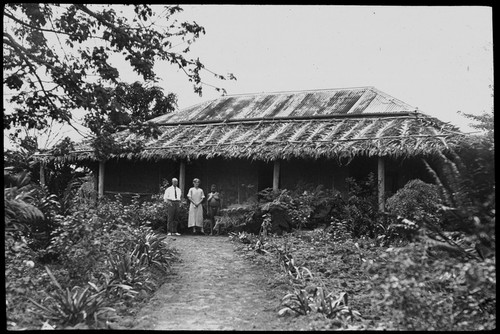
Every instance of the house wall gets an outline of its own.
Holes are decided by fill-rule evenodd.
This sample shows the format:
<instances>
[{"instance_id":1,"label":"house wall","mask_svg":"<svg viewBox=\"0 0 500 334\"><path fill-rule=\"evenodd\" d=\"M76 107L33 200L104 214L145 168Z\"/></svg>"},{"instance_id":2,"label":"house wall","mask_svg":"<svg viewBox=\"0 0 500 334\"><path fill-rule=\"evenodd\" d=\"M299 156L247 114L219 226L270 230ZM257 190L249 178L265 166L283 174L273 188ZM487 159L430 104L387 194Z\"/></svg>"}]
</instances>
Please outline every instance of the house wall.
<instances>
[{"instance_id":1,"label":"house wall","mask_svg":"<svg viewBox=\"0 0 500 334\"><path fill-rule=\"evenodd\" d=\"M200 186L206 194L210 191L210 186L215 183L223 196L225 207L232 204L240 204L257 198L257 192L266 188L271 188L273 183L273 162L255 161L247 159L200 158L196 160L185 161L186 166L184 198L192 185L192 181L195 177L201 180ZM350 164L341 166L337 161L325 159L293 159L280 161L280 170L279 189L294 189L300 183L322 185L326 188L333 188L346 195L348 190L345 178L365 179L370 172L377 176L377 157L360 157L353 160ZM113 159L106 162L104 186L106 196L118 193L131 197L132 193L138 193L147 196L159 192L162 181L166 179L170 182L173 177L179 178L180 161L164 160L156 161ZM426 182L432 182L422 163L419 158L407 159L395 159L387 158L385 163L386 169L386 197L390 196L410 180L415 178L419 178Z\"/></svg>"},{"instance_id":2,"label":"house wall","mask_svg":"<svg viewBox=\"0 0 500 334\"><path fill-rule=\"evenodd\" d=\"M321 185L326 189L334 189L340 192L345 196L347 195L347 189L346 178L350 176L349 166L340 165L336 160L326 159L289 159L281 162L280 183L280 188L293 189L300 183L304 184L308 184L316 186Z\"/></svg>"},{"instance_id":3,"label":"house wall","mask_svg":"<svg viewBox=\"0 0 500 334\"><path fill-rule=\"evenodd\" d=\"M205 159L201 159L193 160L186 163L186 177L185 196L192 185L192 181L195 177L200 179L201 183L200 187L204 190L206 196L209 191L212 184L216 185L218 190L222 193L224 205L243 203L256 196L258 184L259 162L243 159L225 159L221 158Z\"/></svg>"},{"instance_id":4,"label":"house wall","mask_svg":"<svg viewBox=\"0 0 500 334\"><path fill-rule=\"evenodd\" d=\"M434 183L430 175L426 170L424 165L420 157L408 158L404 159L400 158L395 158L385 157L385 197L387 198L393 195L409 181L417 178L428 183ZM354 160L347 166L348 170L348 176L358 180L363 180L367 178L369 173L374 173L374 176L377 177L377 169L378 157L360 157Z\"/></svg>"},{"instance_id":5,"label":"house wall","mask_svg":"<svg viewBox=\"0 0 500 334\"><path fill-rule=\"evenodd\" d=\"M344 184L343 179L347 173L347 169L340 167L334 160L320 159L291 159L282 161L280 165L281 169L280 174L280 188L293 189L300 183L319 185L321 184L326 188L330 188L334 187L340 190L344 189Z\"/></svg>"},{"instance_id":6,"label":"house wall","mask_svg":"<svg viewBox=\"0 0 500 334\"><path fill-rule=\"evenodd\" d=\"M106 195L112 195L118 193L137 193L147 195L159 193L160 185L163 179L167 179L170 181L172 177L178 177L179 168L178 163L166 160L154 162L143 160L113 159L106 161L105 166L104 190Z\"/></svg>"},{"instance_id":7,"label":"house wall","mask_svg":"<svg viewBox=\"0 0 500 334\"><path fill-rule=\"evenodd\" d=\"M403 159L387 158L386 161L386 196L387 198L393 195L409 181L417 178L427 183L434 183L432 177L426 170L424 163L420 157L416 157L414 158Z\"/></svg>"}]
</instances>

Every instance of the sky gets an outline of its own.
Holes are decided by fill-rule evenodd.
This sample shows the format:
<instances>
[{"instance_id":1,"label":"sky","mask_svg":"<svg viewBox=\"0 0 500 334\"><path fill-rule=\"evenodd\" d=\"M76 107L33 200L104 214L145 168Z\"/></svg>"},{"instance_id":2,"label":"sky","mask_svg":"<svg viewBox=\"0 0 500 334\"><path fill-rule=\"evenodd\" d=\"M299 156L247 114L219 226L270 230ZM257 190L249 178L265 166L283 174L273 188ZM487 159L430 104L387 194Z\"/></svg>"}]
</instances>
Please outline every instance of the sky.
<instances>
[{"instance_id":1,"label":"sky","mask_svg":"<svg viewBox=\"0 0 500 334\"><path fill-rule=\"evenodd\" d=\"M208 85L203 87L203 96L199 97L183 72L165 63L158 63L155 68L161 79L159 83L166 91L177 93L179 110L221 96L210 85L226 88L228 95L265 92L294 91L372 86L419 109L425 113L457 126L464 132L475 131L468 126L471 121L459 115L457 111L473 114L492 111L493 105L493 69L492 8L479 6L405 6L259 5L181 5L184 11L177 15L178 20L195 21L207 31L191 47L190 57L198 58L212 71L221 74L234 73L237 81L223 81L215 79L209 72L202 73L202 78ZM133 81L139 78L124 66L119 71L128 80ZM188 45L179 45L171 51L180 51ZM160 12L162 8L156 5L152 7ZM78 139L77 135L68 132L73 138Z\"/></svg>"},{"instance_id":2,"label":"sky","mask_svg":"<svg viewBox=\"0 0 500 334\"><path fill-rule=\"evenodd\" d=\"M382 6L376 7L354 6L239 6L185 6L183 15L205 27L207 34L190 48L213 71L222 73L231 72L237 77L237 81L220 82L230 94L373 86L429 114L468 130L466 126L470 121L458 115L456 111L475 114L492 110L493 60L492 37L492 15L490 7L402 7ZM180 108L219 96L208 88L202 99L190 93L189 86L172 82L166 85L166 89L177 90Z\"/></svg>"}]
</instances>

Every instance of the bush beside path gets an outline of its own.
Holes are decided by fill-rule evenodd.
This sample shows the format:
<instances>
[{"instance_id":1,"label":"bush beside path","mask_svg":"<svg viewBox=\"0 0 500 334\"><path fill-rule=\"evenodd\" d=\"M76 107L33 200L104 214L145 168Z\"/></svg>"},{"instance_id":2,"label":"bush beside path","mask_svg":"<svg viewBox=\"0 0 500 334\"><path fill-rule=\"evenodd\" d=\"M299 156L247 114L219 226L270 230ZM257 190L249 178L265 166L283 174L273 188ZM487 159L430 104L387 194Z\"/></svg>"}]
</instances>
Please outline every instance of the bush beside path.
<instances>
[{"instance_id":1,"label":"bush beside path","mask_svg":"<svg viewBox=\"0 0 500 334\"><path fill-rule=\"evenodd\" d=\"M235 253L233 245L228 237L218 236L199 236L183 235L175 237L167 237L166 242L179 251L180 261L173 264L172 270L167 281L156 293L149 303L137 315L135 329L170 330L285 330L293 324L277 316L282 293L271 288L272 273Z\"/></svg>"}]
</instances>

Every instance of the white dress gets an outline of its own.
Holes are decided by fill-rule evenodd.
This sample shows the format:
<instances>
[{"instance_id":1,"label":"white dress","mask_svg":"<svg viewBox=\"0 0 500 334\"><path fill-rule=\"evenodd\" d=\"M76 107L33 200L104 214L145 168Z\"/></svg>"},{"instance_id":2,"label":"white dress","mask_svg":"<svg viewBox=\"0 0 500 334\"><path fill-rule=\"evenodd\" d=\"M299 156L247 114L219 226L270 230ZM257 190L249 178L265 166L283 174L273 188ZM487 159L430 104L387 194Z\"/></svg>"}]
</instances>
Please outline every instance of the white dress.
<instances>
[{"instance_id":1,"label":"white dress","mask_svg":"<svg viewBox=\"0 0 500 334\"><path fill-rule=\"evenodd\" d=\"M201 203L197 207L192 203L190 203L188 221L188 227L198 227L203 228L203 207ZM203 190L200 188L197 189L193 187L189 189L187 197L191 199L196 202L201 202L205 198Z\"/></svg>"}]
</instances>

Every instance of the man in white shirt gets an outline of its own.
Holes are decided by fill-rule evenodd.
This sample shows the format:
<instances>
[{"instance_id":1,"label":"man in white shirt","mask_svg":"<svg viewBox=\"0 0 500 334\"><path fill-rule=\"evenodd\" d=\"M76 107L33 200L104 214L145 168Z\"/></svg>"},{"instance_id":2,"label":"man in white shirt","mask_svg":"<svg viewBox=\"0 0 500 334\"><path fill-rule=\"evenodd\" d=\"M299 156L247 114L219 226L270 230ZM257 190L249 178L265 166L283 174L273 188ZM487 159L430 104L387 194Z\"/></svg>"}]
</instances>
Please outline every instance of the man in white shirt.
<instances>
[{"instance_id":1,"label":"man in white shirt","mask_svg":"<svg viewBox=\"0 0 500 334\"><path fill-rule=\"evenodd\" d=\"M167 204L167 235L181 235L177 231L177 227L179 220L179 210L182 197L181 191L179 187L177 187L179 181L175 178L172 178L172 186L168 187L165 191L164 196L164 200Z\"/></svg>"}]
</instances>

